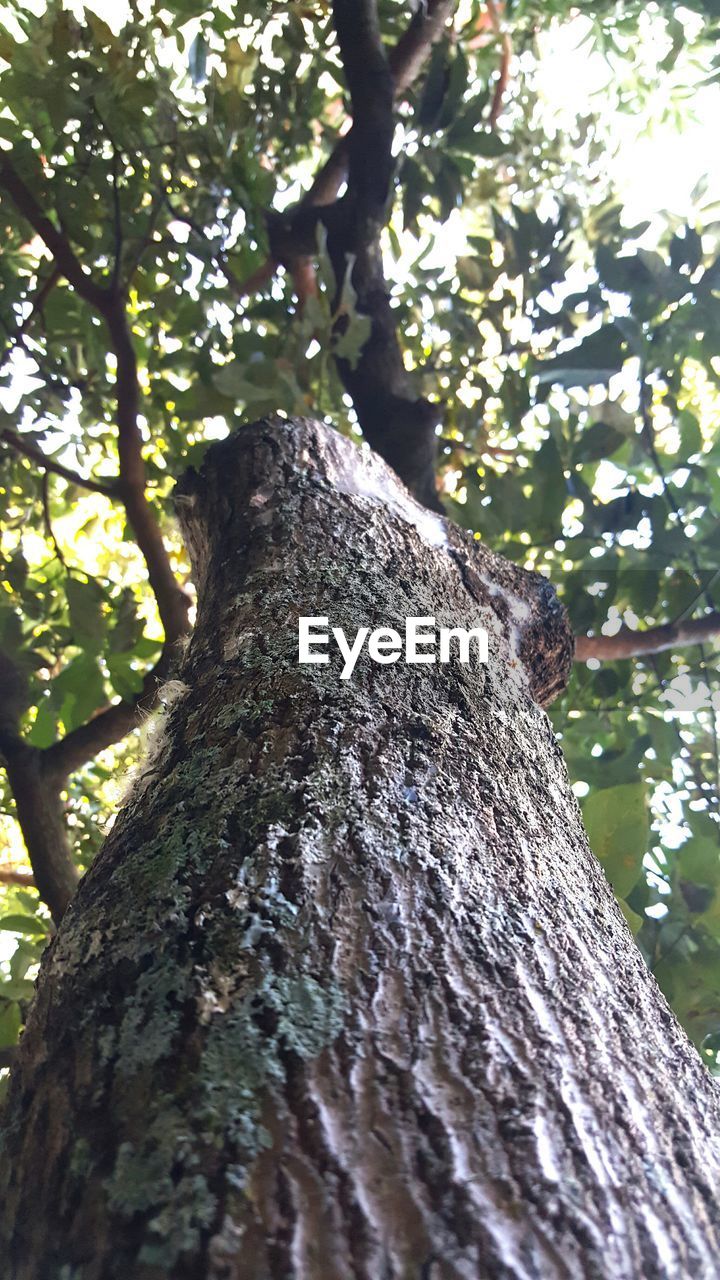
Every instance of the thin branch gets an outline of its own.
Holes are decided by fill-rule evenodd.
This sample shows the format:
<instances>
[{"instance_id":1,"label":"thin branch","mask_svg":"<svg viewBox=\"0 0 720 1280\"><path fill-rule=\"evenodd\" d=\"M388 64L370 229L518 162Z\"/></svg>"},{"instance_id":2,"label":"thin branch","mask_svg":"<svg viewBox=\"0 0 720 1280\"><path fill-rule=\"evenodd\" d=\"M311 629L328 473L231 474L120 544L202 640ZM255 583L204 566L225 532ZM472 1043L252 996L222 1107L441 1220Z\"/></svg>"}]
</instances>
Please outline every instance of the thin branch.
<instances>
[{"instance_id":1,"label":"thin branch","mask_svg":"<svg viewBox=\"0 0 720 1280\"><path fill-rule=\"evenodd\" d=\"M173 643L188 631L189 599L179 585L172 569L159 524L145 494L146 474L142 451L142 437L139 424L140 402L137 361L123 301L118 295L103 311L117 363L116 386L119 470L118 491L125 507L128 520L146 563L150 585L155 595L166 639Z\"/></svg>"},{"instance_id":2,"label":"thin branch","mask_svg":"<svg viewBox=\"0 0 720 1280\"><path fill-rule=\"evenodd\" d=\"M500 40L501 52L501 59L494 91L489 117L490 126L494 128L501 112L505 95L509 81L510 68L513 52L511 37L507 31L503 31L500 14L496 0L486 0L486 5L492 28Z\"/></svg>"},{"instance_id":3,"label":"thin branch","mask_svg":"<svg viewBox=\"0 0 720 1280\"><path fill-rule=\"evenodd\" d=\"M228 255L222 249L213 255L212 260L217 270L223 274L234 295L238 299L251 295L259 291L266 282L272 279L280 263L273 258L269 258L263 263L249 276L242 280L234 273L228 262ZM200 225L188 214L177 211L172 204L169 195L164 192L163 201L174 220L184 225L207 247L208 239L205 227Z\"/></svg>"},{"instance_id":4,"label":"thin branch","mask_svg":"<svg viewBox=\"0 0 720 1280\"><path fill-rule=\"evenodd\" d=\"M9 865L0 866L0 884L17 886L22 887L35 887L35 880L32 874L21 870L16 867Z\"/></svg>"},{"instance_id":5,"label":"thin branch","mask_svg":"<svg viewBox=\"0 0 720 1280\"><path fill-rule=\"evenodd\" d=\"M15 803L17 817L28 853L38 892L49 908L56 924L61 919L75 891L78 876L70 853L60 788L50 776L44 752L26 743L20 735L20 720L28 701L27 676L10 655L0 649L0 751Z\"/></svg>"},{"instance_id":6,"label":"thin branch","mask_svg":"<svg viewBox=\"0 0 720 1280\"><path fill-rule=\"evenodd\" d=\"M50 293L60 279L62 274L56 265L53 265L51 271L39 287L30 306L30 310L16 329L9 332L10 341L0 360L0 368L4 365L12 353L18 346L22 346L26 351L25 336L33 320L41 309Z\"/></svg>"},{"instance_id":7,"label":"thin branch","mask_svg":"<svg viewBox=\"0 0 720 1280\"><path fill-rule=\"evenodd\" d=\"M699 618L683 622L670 623L638 631L628 627L623 627L613 635L581 636L576 637L575 661L586 661L590 659L616 660L654 654L680 647L699 645L720 635L720 611L714 610Z\"/></svg>"},{"instance_id":8,"label":"thin branch","mask_svg":"<svg viewBox=\"0 0 720 1280\"><path fill-rule=\"evenodd\" d=\"M271 258L260 264L251 275L242 280L238 278L229 266L224 255L219 255L217 260L219 268L225 276L228 283L238 299L256 294L267 283L273 278L279 266L279 262Z\"/></svg>"},{"instance_id":9,"label":"thin branch","mask_svg":"<svg viewBox=\"0 0 720 1280\"><path fill-rule=\"evenodd\" d=\"M44 471L60 476L69 482L90 491L98 493L115 500L119 495L117 480L102 481L87 477L46 456L41 449L22 436L9 429L2 429L0 433L0 440L14 450L36 463Z\"/></svg>"},{"instance_id":10,"label":"thin branch","mask_svg":"<svg viewBox=\"0 0 720 1280\"><path fill-rule=\"evenodd\" d=\"M702 584L696 594L690 601L676 616L672 621L677 622L687 617L693 612L699 601L712 587L720 575L720 568L713 571L707 581Z\"/></svg>"},{"instance_id":11,"label":"thin branch","mask_svg":"<svg viewBox=\"0 0 720 1280\"><path fill-rule=\"evenodd\" d=\"M717 663L708 663L705 647L700 644L700 667L707 683L711 695L709 711L709 733L711 745L714 777L714 782L710 785L713 797L708 801L720 814L720 743L718 735L718 719L712 701L712 696L717 673Z\"/></svg>"},{"instance_id":12,"label":"thin branch","mask_svg":"<svg viewBox=\"0 0 720 1280\"><path fill-rule=\"evenodd\" d=\"M46 470L41 477L41 493L43 513L47 536L51 543L54 549L55 555L65 571L67 572L67 565L61 548L56 537L52 523L49 499L49 478L48 473Z\"/></svg>"},{"instance_id":13,"label":"thin branch","mask_svg":"<svg viewBox=\"0 0 720 1280\"><path fill-rule=\"evenodd\" d=\"M123 243L122 214L120 200L118 159L120 155L111 139L112 153L112 181L114 237L115 244L114 253L114 261L111 286L112 291L116 292L120 277Z\"/></svg>"},{"instance_id":14,"label":"thin branch","mask_svg":"<svg viewBox=\"0 0 720 1280\"><path fill-rule=\"evenodd\" d=\"M164 191L161 187L154 195L147 221L145 232L134 252L125 270L126 282L121 286L118 279L118 287L127 288L140 265L144 254L152 243L159 215L164 203Z\"/></svg>"},{"instance_id":15,"label":"thin branch","mask_svg":"<svg viewBox=\"0 0 720 1280\"><path fill-rule=\"evenodd\" d=\"M8 161L0 159L0 187L4 187L20 212L30 223L52 254L56 264L82 298L97 310L105 320L117 366L116 386L119 471L116 492L124 503L128 520L147 565L150 584L155 594L166 637L175 640L187 631L189 602L176 581L156 518L145 494L145 468L142 453L142 438L139 425L140 397L136 358L122 294L116 289L103 288L94 282L78 261L67 238L45 215L35 197Z\"/></svg>"}]
</instances>

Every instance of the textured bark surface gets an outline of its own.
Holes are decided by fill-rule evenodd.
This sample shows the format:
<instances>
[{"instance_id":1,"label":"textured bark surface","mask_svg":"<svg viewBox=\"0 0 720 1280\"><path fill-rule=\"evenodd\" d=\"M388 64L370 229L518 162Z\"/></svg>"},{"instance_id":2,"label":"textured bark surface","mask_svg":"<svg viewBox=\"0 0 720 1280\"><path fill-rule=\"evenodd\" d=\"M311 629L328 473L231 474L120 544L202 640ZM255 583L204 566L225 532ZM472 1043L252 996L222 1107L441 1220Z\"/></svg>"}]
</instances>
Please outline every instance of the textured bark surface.
<instances>
[{"instance_id":1,"label":"textured bark surface","mask_svg":"<svg viewBox=\"0 0 720 1280\"><path fill-rule=\"evenodd\" d=\"M69 911L45 964L5 1115L2 1193L6 1272L14 1280L466 1280L718 1276L720 1245L717 1204L718 1093L645 968L587 843L548 720L531 695L545 699L563 683L571 655L564 620L546 584L508 565L412 503L384 464L321 426L259 423L211 450L203 473L189 476L179 500L200 583L199 619L160 743ZM431 613L445 625L486 625L491 633L489 667L376 665L362 657L351 681L340 681L338 667L297 665L297 617L323 614L349 631Z\"/></svg>"}]
</instances>

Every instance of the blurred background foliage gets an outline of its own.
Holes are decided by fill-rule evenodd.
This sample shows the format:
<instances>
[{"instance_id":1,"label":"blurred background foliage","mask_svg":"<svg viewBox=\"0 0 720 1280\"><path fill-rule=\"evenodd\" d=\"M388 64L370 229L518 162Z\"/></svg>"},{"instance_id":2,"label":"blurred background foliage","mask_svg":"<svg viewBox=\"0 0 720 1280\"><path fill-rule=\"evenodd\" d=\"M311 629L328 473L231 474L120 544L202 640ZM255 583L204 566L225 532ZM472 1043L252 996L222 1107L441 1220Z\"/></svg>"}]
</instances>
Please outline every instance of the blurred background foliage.
<instances>
[{"instance_id":1,"label":"blurred background foliage","mask_svg":"<svg viewBox=\"0 0 720 1280\"><path fill-rule=\"evenodd\" d=\"M720 89L720 4L462 2L421 77L398 104L397 190L383 248L405 355L422 393L444 404L439 471L449 513L502 553L553 578L579 636L682 622L720 605L720 181L709 176ZM193 0L65 7L4 3L0 40L0 146L96 280L123 282L138 364L149 495L180 581L188 582L189 566L174 527L169 499L174 479L232 426L272 410L318 415L351 432L354 415L334 369L330 272L318 243L318 294L301 307L288 272L262 273L268 254L266 212L288 208L307 190L347 119L342 77L326 0L204 5ZM30 745L46 748L113 699L133 696L164 638L143 562L118 502L38 465L31 449L102 484L117 472L113 358L101 320L56 271L47 251L9 199L0 205L0 431L7 434L0 456L0 644L29 677L22 722ZM658 982L712 1069L720 1049L720 830L717 641L642 657L577 663L570 688L551 710L591 838ZM50 923L28 874L10 793L1 791L0 1050L16 1041ZM143 728L72 775L64 801L79 867L93 859L143 739ZM391 46L407 27L412 7L406 0L382 0L383 32ZM644 163L655 204L649 208L632 169ZM350 351L365 339L358 317L345 337Z\"/></svg>"}]
</instances>

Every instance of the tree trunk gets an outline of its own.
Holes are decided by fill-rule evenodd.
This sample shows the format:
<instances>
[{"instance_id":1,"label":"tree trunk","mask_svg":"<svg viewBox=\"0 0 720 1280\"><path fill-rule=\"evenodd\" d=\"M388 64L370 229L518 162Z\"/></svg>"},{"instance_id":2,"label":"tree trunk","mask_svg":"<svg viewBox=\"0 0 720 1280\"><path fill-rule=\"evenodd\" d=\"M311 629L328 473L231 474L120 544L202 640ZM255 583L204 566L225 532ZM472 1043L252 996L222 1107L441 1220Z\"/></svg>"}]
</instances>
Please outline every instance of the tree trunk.
<instances>
[{"instance_id":1,"label":"tree trunk","mask_svg":"<svg viewBox=\"0 0 720 1280\"><path fill-rule=\"evenodd\" d=\"M718 1093L647 971L584 836L559 749L541 706L566 680L570 634L549 587L415 505L382 461L318 424L268 421L211 448L201 474L189 473L178 499L199 586L198 620L160 741L68 913L45 962L8 1096L1 1191L11 1280L406 1280L718 1277ZM297 616L327 616L335 626L403 626L406 616L434 615L439 624L488 627L490 664L378 665L362 656L351 679L340 679L340 664L298 665Z\"/></svg>"}]
</instances>

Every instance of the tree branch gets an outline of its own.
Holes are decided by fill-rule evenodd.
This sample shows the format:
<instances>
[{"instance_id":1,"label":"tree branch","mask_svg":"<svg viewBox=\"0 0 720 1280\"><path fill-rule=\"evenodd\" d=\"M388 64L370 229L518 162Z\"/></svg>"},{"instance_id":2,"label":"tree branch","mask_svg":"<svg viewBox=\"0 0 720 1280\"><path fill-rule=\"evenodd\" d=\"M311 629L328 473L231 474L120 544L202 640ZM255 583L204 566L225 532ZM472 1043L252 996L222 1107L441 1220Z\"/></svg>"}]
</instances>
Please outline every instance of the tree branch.
<instances>
[{"instance_id":1,"label":"tree branch","mask_svg":"<svg viewBox=\"0 0 720 1280\"><path fill-rule=\"evenodd\" d=\"M0 359L0 368L4 365L16 347L20 345L27 350L24 338L34 318L41 309L45 301L55 286L62 274L55 264L38 289L30 305L30 311L14 331L9 331L10 342Z\"/></svg>"},{"instance_id":2,"label":"tree branch","mask_svg":"<svg viewBox=\"0 0 720 1280\"><path fill-rule=\"evenodd\" d=\"M500 41L501 51L501 59L494 91L489 117L490 127L494 128L501 112L505 93L508 85L513 50L511 38L507 31L503 32L499 9L496 0L486 0L486 6L492 28Z\"/></svg>"},{"instance_id":3,"label":"tree branch","mask_svg":"<svg viewBox=\"0 0 720 1280\"><path fill-rule=\"evenodd\" d=\"M352 102L353 126L348 138L348 192L325 218L337 288L335 310L340 310L347 273L351 268L358 313L370 319L370 334L355 362L336 356L337 368L346 391L351 396L364 437L400 476L420 502L439 510L435 468L436 442L435 429L440 417L439 407L413 395L398 338L396 317L390 304L390 293L384 274L380 237L388 212L393 169L392 144L394 131L392 78L379 33L374 0L335 0L333 8L337 33ZM338 332L347 320L338 315Z\"/></svg>"},{"instance_id":4,"label":"tree branch","mask_svg":"<svg viewBox=\"0 0 720 1280\"><path fill-rule=\"evenodd\" d=\"M392 145L394 130L393 103L393 82L388 59L381 40L375 0L333 0L334 22L351 101L353 125L347 137L349 172L353 198L361 207L365 215L375 218L383 210L389 194L393 170Z\"/></svg>"},{"instance_id":5,"label":"tree branch","mask_svg":"<svg viewBox=\"0 0 720 1280\"><path fill-rule=\"evenodd\" d=\"M46 456L40 448L22 436L9 429L2 429L0 433L0 440L20 454L35 462L43 471L55 474L69 482L90 491L99 493L111 499L119 497L118 482L114 480L102 481L87 477Z\"/></svg>"},{"instance_id":6,"label":"tree branch","mask_svg":"<svg viewBox=\"0 0 720 1280\"><path fill-rule=\"evenodd\" d=\"M693 620L665 624L640 631L625 626L613 635L583 636L576 637L575 661L586 661L590 659L615 660L654 654L676 648L701 644L720 635L720 611L713 611Z\"/></svg>"},{"instance_id":7,"label":"tree branch","mask_svg":"<svg viewBox=\"0 0 720 1280\"><path fill-rule=\"evenodd\" d=\"M81 297L104 317L117 363L116 381L119 475L115 491L123 501L128 520L147 565L149 581L156 598L166 637L173 642L188 630L189 601L175 579L159 527L145 494L145 469L142 454L142 438L138 422L140 403L137 363L127 318L123 293L117 288L103 288L94 282L77 259L67 238L45 215L35 197L9 161L0 158L0 187L4 187L19 211L42 239L54 258L55 264ZM116 248L119 252L122 230L117 224L119 209L115 184L114 197Z\"/></svg>"},{"instance_id":8,"label":"tree branch","mask_svg":"<svg viewBox=\"0 0 720 1280\"><path fill-rule=\"evenodd\" d=\"M15 802L18 820L26 846L38 892L58 923L75 891L78 877L69 849L59 785L49 776L44 752L25 743L19 735L20 718L27 703L27 681L25 675L8 654L0 650L0 751Z\"/></svg>"},{"instance_id":9,"label":"tree branch","mask_svg":"<svg viewBox=\"0 0 720 1280\"><path fill-rule=\"evenodd\" d=\"M7 158L0 158L0 188L4 188L15 205L47 247L57 267L81 297L100 311L109 296L109 291L95 283L77 258L68 239L45 214L33 193ZM3 157L8 153L0 153Z\"/></svg>"},{"instance_id":10,"label":"tree branch","mask_svg":"<svg viewBox=\"0 0 720 1280\"><path fill-rule=\"evenodd\" d=\"M49 482L49 476L47 470L41 476L41 497L46 535L54 550L55 556L67 574L67 566L62 549L55 534L52 522L50 507Z\"/></svg>"},{"instance_id":11,"label":"tree branch","mask_svg":"<svg viewBox=\"0 0 720 1280\"><path fill-rule=\"evenodd\" d=\"M425 4L419 4L409 26L388 55L388 61L393 82L394 97L399 98L408 91L420 73L434 45L441 35L456 6L457 0L426 0ZM349 148L349 133L338 140L328 159L318 173L311 187L301 202L306 205L322 206L333 203L348 176Z\"/></svg>"},{"instance_id":12,"label":"tree branch","mask_svg":"<svg viewBox=\"0 0 720 1280\"><path fill-rule=\"evenodd\" d=\"M119 183L119 155L114 143L111 138L112 156L112 179L114 236L115 240L111 290L116 292L120 279L123 244L123 233Z\"/></svg>"},{"instance_id":13,"label":"tree branch","mask_svg":"<svg viewBox=\"0 0 720 1280\"><path fill-rule=\"evenodd\" d=\"M434 45L442 33L457 4L457 0L424 0L418 7L408 28L388 55L388 60L395 98L400 97L410 88L421 71ZM339 138L330 155L318 172L311 186L300 201L301 207L323 207L333 204L348 176L351 129ZM245 297L255 292L272 278L281 262L271 257L244 280L239 280L226 265L220 262L219 266L237 298Z\"/></svg>"},{"instance_id":14,"label":"tree branch","mask_svg":"<svg viewBox=\"0 0 720 1280\"><path fill-rule=\"evenodd\" d=\"M97 713L92 719L72 731L45 750L44 755L48 771L55 777L63 781L69 774L82 767L101 751L123 740L131 730L137 726L143 714L152 710L156 703L158 691L170 672L175 655L177 641L166 643L154 668L145 675L142 687L134 699L113 703Z\"/></svg>"},{"instance_id":15,"label":"tree branch","mask_svg":"<svg viewBox=\"0 0 720 1280\"><path fill-rule=\"evenodd\" d=\"M35 881L33 875L17 868L9 865L0 866L0 884L11 885L22 887L35 887Z\"/></svg>"},{"instance_id":16,"label":"tree branch","mask_svg":"<svg viewBox=\"0 0 720 1280\"><path fill-rule=\"evenodd\" d=\"M189 600L175 578L159 526L145 493L146 474L142 451L142 437L139 425L140 400L137 361L122 296L117 294L102 309L117 363L116 386L119 471L118 492L124 504L129 523L146 563L150 585L155 595L166 639L173 643L188 631Z\"/></svg>"},{"instance_id":17,"label":"tree branch","mask_svg":"<svg viewBox=\"0 0 720 1280\"><path fill-rule=\"evenodd\" d=\"M160 681L167 675L177 641L189 630L189 600L174 576L159 524L145 494L146 476L140 427L140 393L137 362L122 289L117 278L112 288L99 287L85 272L65 235L47 218L30 190L7 160L0 160L0 184L51 252L56 266L78 294L104 318L117 367L115 384L119 473L109 492L121 500L146 566L165 633L164 649L157 667L145 677L140 695L132 701L114 704L42 752L23 743L18 734L19 717L11 724L0 724L0 744L39 892L57 920L62 915L74 891L77 876L69 853L59 792L69 773L87 762L98 751L122 739L137 722L139 712L154 703ZM48 461L37 447L27 445L15 433L3 433L10 444L45 467ZM122 232L116 180L114 190L116 251L120 251ZM53 469L75 483L80 480L74 472L56 465ZM104 485L98 491L109 493Z\"/></svg>"},{"instance_id":18,"label":"tree branch","mask_svg":"<svg viewBox=\"0 0 720 1280\"><path fill-rule=\"evenodd\" d=\"M417 5L415 13L408 27L389 54L389 63L394 82L395 96L400 97L411 87L422 69L434 45L442 34L457 5L457 0L427 0Z\"/></svg>"}]
</instances>

